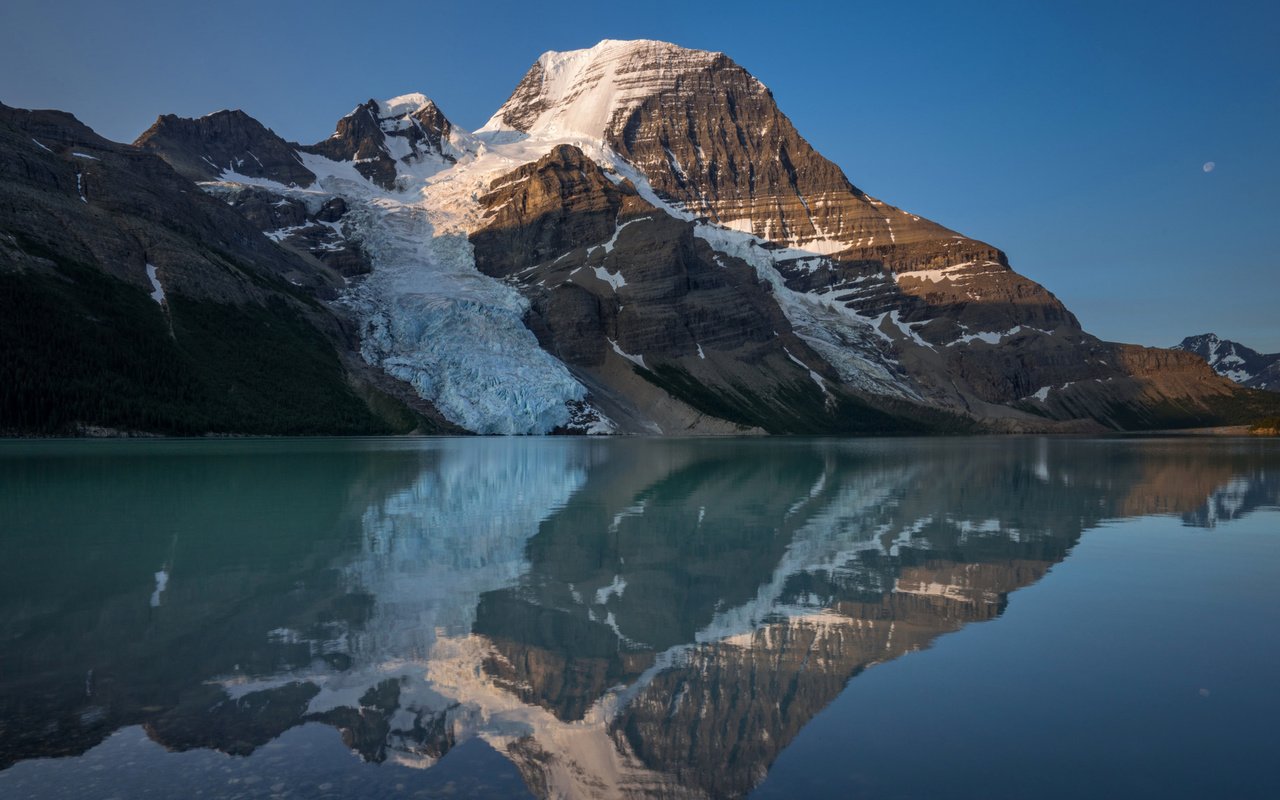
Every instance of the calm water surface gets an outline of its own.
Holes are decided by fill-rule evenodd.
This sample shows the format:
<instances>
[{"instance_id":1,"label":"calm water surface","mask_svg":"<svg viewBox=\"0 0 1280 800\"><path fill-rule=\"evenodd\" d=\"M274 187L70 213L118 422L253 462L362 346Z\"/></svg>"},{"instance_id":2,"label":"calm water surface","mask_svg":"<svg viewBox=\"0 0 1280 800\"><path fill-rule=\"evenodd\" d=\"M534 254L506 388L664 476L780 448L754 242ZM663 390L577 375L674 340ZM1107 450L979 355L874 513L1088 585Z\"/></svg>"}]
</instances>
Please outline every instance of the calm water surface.
<instances>
[{"instance_id":1,"label":"calm water surface","mask_svg":"<svg viewBox=\"0 0 1280 800\"><path fill-rule=\"evenodd\" d=\"M0 798L569 796L1014 798L1018 797L1279 797L1273 762L1280 743L1280 441L967 439L948 440L597 440L547 439L0 442Z\"/></svg>"}]
</instances>

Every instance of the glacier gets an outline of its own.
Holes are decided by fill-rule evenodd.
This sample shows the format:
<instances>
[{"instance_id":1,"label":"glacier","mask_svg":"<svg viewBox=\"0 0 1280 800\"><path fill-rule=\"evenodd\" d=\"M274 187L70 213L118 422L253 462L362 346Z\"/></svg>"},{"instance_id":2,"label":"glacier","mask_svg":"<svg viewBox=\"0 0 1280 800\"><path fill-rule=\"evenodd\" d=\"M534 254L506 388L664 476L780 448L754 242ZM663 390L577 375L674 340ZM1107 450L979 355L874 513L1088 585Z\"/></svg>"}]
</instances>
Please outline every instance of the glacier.
<instances>
[{"instance_id":1,"label":"glacier","mask_svg":"<svg viewBox=\"0 0 1280 800\"><path fill-rule=\"evenodd\" d=\"M466 236L474 194L487 184L487 173L510 170L513 159L494 154L484 159L485 170L453 169L453 163L433 155L398 164L397 190L387 191L366 180L350 162L337 162L319 155L298 151L298 160L318 177L313 187L301 188L227 171L204 188L217 194L241 186L256 186L305 201L312 210L331 195L344 198L351 209L339 224L343 235L362 244L373 264L372 274L351 283L339 302L353 311L361 326L361 355L367 362L408 383L448 419L468 431L483 434L546 434L573 421L573 403L581 407L587 391L569 372L565 365L542 349L523 321L529 303L513 288L476 270L472 250ZM441 174L462 179L459 192L431 191L432 180ZM451 143L468 163L475 161L474 142L468 135L458 135ZM401 110L412 107L400 98L385 103L387 108ZM609 432L606 424L595 432Z\"/></svg>"},{"instance_id":2,"label":"glacier","mask_svg":"<svg viewBox=\"0 0 1280 800\"><path fill-rule=\"evenodd\" d=\"M522 321L529 303L514 289L476 271L471 246L464 234L436 234L423 208L376 201L354 209L354 232L376 265L372 274L351 288L343 301L362 319L361 354L366 361L411 384L420 396L431 401L449 420L473 432L485 434L543 434L571 421L567 401L582 401L587 393L562 364L543 349Z\"/></svg>"}]
</instances>

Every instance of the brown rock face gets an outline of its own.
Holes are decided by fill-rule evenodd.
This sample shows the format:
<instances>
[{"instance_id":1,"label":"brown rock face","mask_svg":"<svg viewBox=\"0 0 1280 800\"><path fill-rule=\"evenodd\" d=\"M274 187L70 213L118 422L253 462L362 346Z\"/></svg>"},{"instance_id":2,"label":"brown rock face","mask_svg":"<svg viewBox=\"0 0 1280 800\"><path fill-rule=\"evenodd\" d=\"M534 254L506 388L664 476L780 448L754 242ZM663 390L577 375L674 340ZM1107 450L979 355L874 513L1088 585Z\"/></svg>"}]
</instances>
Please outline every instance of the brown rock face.
<instances>
[{"instance_id":1,"label":"brown rock face","mask_svg":"<svg viewBox=\"0 0 1280 800\"><path fill-rule=\"evenodd\" d=\"M548 55L570 57L553 68L574 75L567 88L550 79L542 59L533 66L494 120L523 133L582 133L599 137L643 172L660 196L695 214L766 239L795 246L826 242L820 252L855 250L846 261L865 256L899 270L935 261L937 244L963 238L941 226L872 199L854 186L837 166L817 153L779 110L769 89L723 54L689 50L660 42L606 42L587 52ZM609 110L594 114L565 109L571 107L604 104Z\"/></svg>"},{"instance_id":2,"label":"brown rock face","mask_svg":"<svg viewBox=\"0 0 1280 800\"><path fill-rule=\"evenodd\" d=\"M651 403L672 395L700 415L772 431L815 431L828 427L887 426L894 423L889 415L861 405L857 397L829 388L830 369L799 339L753 270L741 261L719 255L694 233L693 224L670 217L641 198L629 182L608 175L575 147L565 145L495 181L481 203L487 210L485 225L470 236L479 270L513 282L533 303L529 324L545 348L581 374L605 405L616 399L615 415L633 416L635 402ZM685 414L685 425L699 422Z\"/></svg>"},{"instance_id":3,"label":"brown rock face","mask_svg":"<svg viewBox=\"0 0 1280 800\"><path fill-rule=\"evenodd\" d=\"M670 88L657 93L612 120L606 134L611 145L641 169L659 194L691 212L770 241L832 255L815 268L812 262L782 268L789 288L826 296L867 319L893 312L935 349L953 345L942 358L904 359L909 372L937 400L962 407L968 394L988 402L1005 404L1020 398L1000 364L984 371L982 357L960 364L968 333L1009 331L1020 327L1080 336L1076 318L1046 289L1011 270L1002 251L864 195L837 166L813 150L779 109L767 88L727 57L717 56ZM1027 362L1054 360L1037 358L1042 343L1028 335L999 349L1018 351L1014 358ZM952 382L959 375L968 383L956 398ZM1049 377L1023 371L1023 380L1049 382Z\"/></svg>"},{"instance_id":4,"label":"brown rock face","mask_svg":"<svg viewBox=\"0 0 1280 800\"><path fill-rule=\"evenodd\" d=\"M267 179L286 185L311 186L316 176L303 166L294 152L296 145L292 145L241 110L224 110L196 119L181 118L174 115L163 115L134 142L135 146L158 154L183 176L196 181L218 179L225 170L246 176Z\"/></svg>"},{"instance_id":5,"label":"brown rock face","mask_svg":"<svg viewBox=\"0 0 1280 800\"><path fill-rule=\"evenodd\" d=\"M504 277L568 253L584 244L607 241L614 232L625 196L635 197L633 188L623 189L608 179L596 164L575 147L563 145L554 149L537 162L528 164L495 181L480 203L487 209L486 226L469 237L476 249L476 266L481 272L497 277Z\"/></svg>"}]
</instances>

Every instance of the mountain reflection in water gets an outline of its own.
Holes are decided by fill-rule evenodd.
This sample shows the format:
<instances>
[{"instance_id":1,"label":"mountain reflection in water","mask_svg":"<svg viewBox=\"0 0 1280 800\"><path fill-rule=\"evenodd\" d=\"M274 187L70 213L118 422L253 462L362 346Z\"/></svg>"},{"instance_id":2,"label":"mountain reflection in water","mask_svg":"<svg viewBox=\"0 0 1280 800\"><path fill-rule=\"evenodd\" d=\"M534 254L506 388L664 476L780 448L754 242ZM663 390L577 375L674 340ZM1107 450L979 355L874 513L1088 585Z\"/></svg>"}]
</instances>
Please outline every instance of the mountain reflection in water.
<instances>
[{"instance_id":1,"label":"mountain reflection in water","mask_svg":"<svg viewBox=\"0 0 1280 800\"><path fill-rule=\"evenodd\" d=\"M864 669L925 647L942 635L1001 615L1012 593L1041 579L1089 529L1114 518L1161 514L1207 528L1280 501L1280 452L1264 443L1015 439L851 441L468 439L371 442L29 443L0 449L0 523L6 555L0 573L0 766L14 773L29 759L79 756L130 725L171 752L206 748L242 757L309 723L330 726L363 762L432 768L454 749L477 738L510 760L534 796L741 796L760 783L779 754Z\"/></svg>"}]
</instances>

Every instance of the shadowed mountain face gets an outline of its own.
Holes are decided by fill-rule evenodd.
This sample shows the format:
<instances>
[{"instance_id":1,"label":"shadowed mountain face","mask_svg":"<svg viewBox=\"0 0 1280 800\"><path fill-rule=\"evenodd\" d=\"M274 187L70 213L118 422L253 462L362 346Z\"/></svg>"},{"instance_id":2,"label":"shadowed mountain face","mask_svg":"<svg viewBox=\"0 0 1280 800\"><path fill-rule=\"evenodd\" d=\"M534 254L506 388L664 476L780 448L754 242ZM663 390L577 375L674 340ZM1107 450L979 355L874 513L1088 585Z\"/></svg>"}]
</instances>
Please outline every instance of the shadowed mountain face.
<instances>
[{"instance_id":1,"label":"shadowed mountain face","mask_svg":"<svg viewBox=\"0 0 1280 800\"><path fill-rule=\"evenodd\" d=\"M349 208L340 197L288 201L252 187L205 191L187 178L176 141L199 140L210 146L251 146L272 178L288 179L273 168L265 140L275 136L242 113L223 112L193 121L161 120L144 148L108 142L65 112L13 110L0 104L0 400L0 434L73 434L106 430L171 434L336 434L404 432L414 429L456 431L406 385L360 361L348 311L334 304L350 276L369 271L367 253L342 233Z\"/></svg>"},{"instance_id":2,"label":"shadowed mountain face","mask_svg":"<svg viewBox=\"0 0 1280 800\"><path fill-rule=\"evenodd\" d=\"M0 457L0 521L9 536L0 600L0 764L83 753L123 726L140 726L152 740L174 751L209 748L244 757L307 722L330 726L366 764L433 766L470 739L481 738L513 760L535 794L740 797L759 783L781 751L866 668L923 648L968 624L990 620L1069 554L1083 533L1106 520L1148 514L1176 515L1187 525L1214 526L1280 503L1276 453L1257 442L985 441L808 442L515 439L395 445L228 442L200 455L181 443L87 450L55 443L19 458Z\"/></svg>"},{"instance_id":3,"label":"shadowed mountain face","mask_svg":"<svg viewBox=\"0 0 1280 800\"><path fill-rule=\"evenodd\" d=\"M295 152L296 148L241 110L223 110L195 119L180 118L175 115L163 115L135 140L135 146L158 154L178 172L191 180L216 180L225 172L269 180L286 185L311 186L317 177L302 164Z\"/></svg>"},{"instance_id":4,"label":"shadowed mountain face","mask_svg":"<svg viewBox=\"0 0 1280 800\"><path fill-rule=\"evenodd\" d=\"M153 153L104 140L69 114L0 107L0 433L66 434L101 428L174 434L233 433L381 433L413 427L395 402L370 385L387 379L344 357L352 345L342 319L321 301L335 296L343 278L325 263L277 246L236 210L206 194Z\"/></svg>"}]
</instances>

